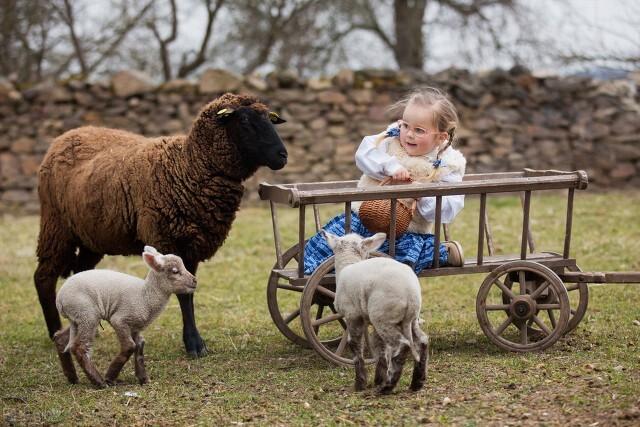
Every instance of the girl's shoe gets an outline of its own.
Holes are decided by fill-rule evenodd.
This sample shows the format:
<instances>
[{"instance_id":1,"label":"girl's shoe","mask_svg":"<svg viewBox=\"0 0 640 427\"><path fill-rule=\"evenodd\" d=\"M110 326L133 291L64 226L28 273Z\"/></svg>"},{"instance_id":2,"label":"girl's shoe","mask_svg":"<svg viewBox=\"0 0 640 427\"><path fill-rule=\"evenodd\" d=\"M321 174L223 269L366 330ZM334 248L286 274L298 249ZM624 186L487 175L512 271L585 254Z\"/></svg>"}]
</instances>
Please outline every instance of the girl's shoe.
<instances>
[{"instance_id":1,"label":"girl's shoe","mask_svg":"<svg viewBox=\"0 0 640 427\"><path fill-rule=\"evenodd\" d=\"M462 247L459 242L455 241L446 241L442 244L447 248L448 254L448 259L447 266L462 267L464 264L464 255Z\"/></svg>"}]
</instances>

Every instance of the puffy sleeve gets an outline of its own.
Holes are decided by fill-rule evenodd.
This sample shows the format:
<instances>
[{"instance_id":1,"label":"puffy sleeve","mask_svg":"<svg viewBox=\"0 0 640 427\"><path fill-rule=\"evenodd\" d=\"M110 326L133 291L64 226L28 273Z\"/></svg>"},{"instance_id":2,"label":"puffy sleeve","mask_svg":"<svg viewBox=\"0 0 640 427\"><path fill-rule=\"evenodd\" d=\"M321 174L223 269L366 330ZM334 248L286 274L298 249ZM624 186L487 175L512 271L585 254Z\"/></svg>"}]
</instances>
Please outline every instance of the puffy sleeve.
<instances>
[{"instance_id":1,"label":"puffy sleeve","mask_svg":"<svg viewBox=\"0 0 640 427\"><path fill-rule=\"evenodd\" d=\"M403 167L395 156L391 156L386 152L388 144L384 141L377 145L376 142L383 134L379 134L364 137L356 152L355 157L356 166L365 174L373 178L381 180L387 176L391 176ZM388 127L384 134L397 128L395 123Z\"/></svg>"},{"instance_id":2,"label":"puffy sleeve","mask_svg":"<svg viewBox=\"0 0 640 427\"><path fill-rule=\"evenodd\" d=\"M443 224L451 223L464 206L464 195L454 195L450 196L442 196L442 209L441 220ZM417 207L418 212L428 221L435 222L436 197L423 197L418 200ZM462 182L462 174L458 173L451 173L441 178L441 182Z\"/></svg>"}]
</instances>

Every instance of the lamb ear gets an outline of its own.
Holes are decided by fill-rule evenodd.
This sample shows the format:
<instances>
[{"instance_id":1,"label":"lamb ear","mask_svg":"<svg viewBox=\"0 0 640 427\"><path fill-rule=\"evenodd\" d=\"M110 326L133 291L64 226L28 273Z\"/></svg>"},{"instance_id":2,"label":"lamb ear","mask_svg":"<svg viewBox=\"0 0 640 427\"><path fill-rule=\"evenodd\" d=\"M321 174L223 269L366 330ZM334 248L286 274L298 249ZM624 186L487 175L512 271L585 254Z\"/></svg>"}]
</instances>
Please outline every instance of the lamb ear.
<instances>
[{"instance_id":1,"label":"lamb ear","mask_svg":"<svg viewBox=\"0 0 640 427\"><path fill-rule=\"evenodd\" d=\"M327 242L329 246L332 250L334 249L337 243L338 236L324 230L320 230L320 232L323 237Z\"/></svg>"},{"instance_id":2,"label":"lamb ear","mask_svg":"<svg viewBox=\"0 0 640 427\"><path fill-rule=\"evenodd\" d=\"M372 252L380 248L386 239L386 233L376 233L376 234L368 238L363 239L361 243L361 248L367 252Z\"/></svg>"},{"instance_id":3,"label":"lamb ear","mask_svg":"<svg viewBox=\"0 0 640 427\"><path fill-rule=\"evenodd\" d=\"M150 268L157 272L161 271L164 264L164 259L163 261L162 255L152 253L145 251L142 255L145 262Z\"/></svg>"},{"instance_id":4,"label":"lamb ear","mask_svg":"<svg viewBox=\"0 0 640 427\"><path fill-rule=\"evenodd\" d=\"M156 254L160 255L160 254L153 246L145 245L144 247L144 251L152 254Z\"/></svg>"}]
</instances>

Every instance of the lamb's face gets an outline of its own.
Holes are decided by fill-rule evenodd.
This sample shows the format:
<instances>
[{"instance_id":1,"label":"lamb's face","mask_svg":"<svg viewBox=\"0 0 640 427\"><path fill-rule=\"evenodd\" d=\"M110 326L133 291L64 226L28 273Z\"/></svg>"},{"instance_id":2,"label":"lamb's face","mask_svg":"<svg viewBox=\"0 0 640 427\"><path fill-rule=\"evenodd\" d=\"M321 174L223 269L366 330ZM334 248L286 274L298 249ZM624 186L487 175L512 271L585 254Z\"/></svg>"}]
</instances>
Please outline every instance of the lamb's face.
<instances>
[{"instance_id":1,"label":"lamb's face","mask_svg":"<svg viewBox=\"0 0 640 427\"><path fill-rule=\"evenodd\" d=\"M235 144L246 164L253 166L266 166L273 170L283 169L287 162L288 152L273 125L285 122L275 114L256 110L248 105L236 109L223 120L223 124L227 130L230 140Z\"/></svg>"},{"instance_id":2,"label":"lamb's face","mask_svg":"<svg viewBox=\"0 0 640 427\"><path fill-rule=\"evenodd\" d=\"M170 288L172 293L179 294L189 294L195 292L197 284L196 277L189 272L185 267L180 257L173 255L163 255L164 260L163 271L167 278L166 283Z\"/></svg>"},{"instance_id":3,"label":"lamb's face","mask_svg":"<svg viewBox=\"0 0 640 427\"><path fill-rule=\"evenodd\" d=\"M158 285L162 288L164 292L180 294L187 294L195 292L197 282L195 276L190 273L185 267L181 258L173 254L164 255L160 253L154 248L150 246L146 246L142 255L144 260L151 269L158 273Z\"/></svg>"}]
</instances>

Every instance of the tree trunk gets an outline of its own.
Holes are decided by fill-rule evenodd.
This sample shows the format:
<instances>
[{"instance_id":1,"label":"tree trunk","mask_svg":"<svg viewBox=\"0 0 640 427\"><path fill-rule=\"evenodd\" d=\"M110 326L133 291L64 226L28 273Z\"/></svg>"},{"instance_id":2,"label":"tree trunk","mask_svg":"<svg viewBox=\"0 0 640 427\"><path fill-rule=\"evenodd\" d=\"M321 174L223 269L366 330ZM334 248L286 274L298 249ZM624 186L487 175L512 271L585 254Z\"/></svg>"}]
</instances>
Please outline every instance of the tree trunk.
<instances>
[{"instance_id":1,"label":"tree trunk","mask_svg":"<svg viewBox=\"0 0 640 427\"><path fill-rule=\"evenodd\" d=\"M424 38L422 29L427 0L394 0L394 19L396 40L394 48L394 55L400 69L413 69L422 70L424 63Z\"/></svg>"}]
</instances>

